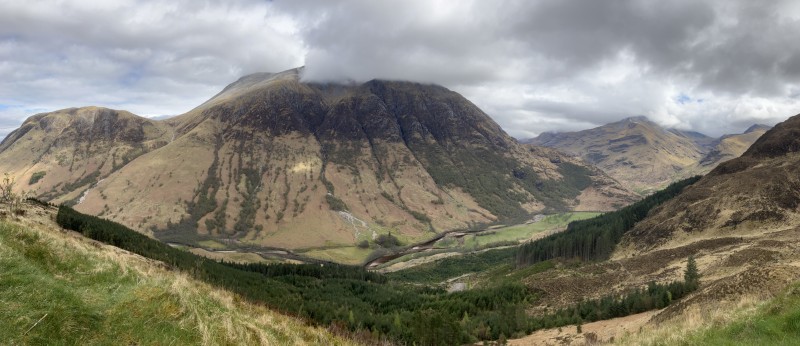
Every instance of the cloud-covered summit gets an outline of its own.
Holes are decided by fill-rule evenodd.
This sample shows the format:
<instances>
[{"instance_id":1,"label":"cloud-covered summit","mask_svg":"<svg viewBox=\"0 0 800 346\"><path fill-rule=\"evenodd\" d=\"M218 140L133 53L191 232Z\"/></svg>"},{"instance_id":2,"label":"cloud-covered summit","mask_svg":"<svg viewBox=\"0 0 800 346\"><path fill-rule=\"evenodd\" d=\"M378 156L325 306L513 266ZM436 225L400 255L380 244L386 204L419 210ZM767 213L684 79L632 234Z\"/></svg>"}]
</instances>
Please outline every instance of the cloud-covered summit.
<instances>
[{"instance_id":1,"label":"cloud-covered summit","mask_svg":"<svg viewBox=\"0 0 800 346\"><path fill-rule=\"evenodd\" d=\"M126 109L144 115L179 114L199 104L242 75L260 71L277 72L304 64L306 80L366 80L377 78L439 83L465 95L497 120L513 136L530 137L544 131L583 129L634 115L646 115L660 124L715 134L742 131L755 122L772 124L800 111L800 46L794 44L794 34L800 31L800 4L793 1L758 2L744 1L574 1L552 0L526 1L336 1L172 1L114 0L101 2L71 1L13 1L0 3L0 121L0 134L34 112L74 106L97 105Z\"/></svg>"}]
</instances>

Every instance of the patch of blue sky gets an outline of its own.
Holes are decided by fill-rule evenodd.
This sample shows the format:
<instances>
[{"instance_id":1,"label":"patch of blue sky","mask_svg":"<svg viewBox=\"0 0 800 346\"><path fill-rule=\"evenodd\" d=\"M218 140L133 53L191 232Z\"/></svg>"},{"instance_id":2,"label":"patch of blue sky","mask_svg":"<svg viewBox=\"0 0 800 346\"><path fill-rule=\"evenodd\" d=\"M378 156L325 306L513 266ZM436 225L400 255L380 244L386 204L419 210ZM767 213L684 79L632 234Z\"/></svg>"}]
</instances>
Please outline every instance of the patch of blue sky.
<instances>
[{"instance_id":1,"label":"patch of blue sky","mask_svg":"<svg viewBox=\"0 0 800 346\"><path fill-rule=\"evenodd\" d=\"M44 112L51 111L53 111L45 108L27 108L24 110L25 114L30 114L30 115Z\"/></svg>"},{"instance_id":2,"label":"patch of blue sky","mask_svg":"<svg viewBox=\"0 0 800 346\"><path fill-rule=\"evenodd\" d=\"M24 106L20 104L10 103L0 103L0 111L11 110L16 109L20 109L24 108Z\"/></svg>"},{"instance_id":3,"label":"patch of blue sky","mask_svg":"<svg viewBox=\"0 0 800 346\"><path fill-rule=\"evenodd\" d=\"M680 94L674 97L673 100L676 103L682 105L690 103L696 103L700 104L705 102L705 99L700 98L694 99L684 93L680 93Z\"/></svg>"},{"instance_id":4,"label":"patch of blue sky","mask_svg":"<svg viewBox=\"0 0 800 346\"><path fill-rule=\"evenodd\" d=\"M143 77L144 73L143 68L137 66L129 70L123 77L122 75L121 81L122 85L127 86L131 86L135 84Z\"/></svg>"},{"instance_id":5,"label":"patch of blue sky","mask_svg":"<svg viewBox=\"0 0 800 346\"><path fill-rule=\"evenodd\" d=\"M683 105L684 104L691 102L692 100L689 96L683 93L681 93L674 99L676 103Z\"/></svg>"}]
</instances>

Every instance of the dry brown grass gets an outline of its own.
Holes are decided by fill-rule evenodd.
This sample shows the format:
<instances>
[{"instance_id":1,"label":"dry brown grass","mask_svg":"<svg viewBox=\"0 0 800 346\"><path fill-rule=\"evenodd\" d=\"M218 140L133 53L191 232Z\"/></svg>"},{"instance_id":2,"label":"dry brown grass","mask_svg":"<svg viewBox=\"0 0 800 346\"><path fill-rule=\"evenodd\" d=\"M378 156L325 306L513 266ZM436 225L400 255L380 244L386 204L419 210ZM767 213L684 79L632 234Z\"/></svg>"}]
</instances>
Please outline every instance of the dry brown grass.
<instances>
[{"instance_id":1,"label":"dry brown grass","mask_svg":"<svg viewBox=\"0 0 800 346\"><path fill-rule=\"evenodd\" d=\"M667 345L684 344L687 337L707 329L721 327L752 313L760 306L764 304L764 300L769 297L753 295L747 295L733 301L723 301L693 306L680 315L663 322L646 324L638 331L617 338L615 344L628 345Z\"/></svg>"},{"instance_id":2,"label":"dry brown grass","mask_svg":"<svg viewBox=\"0 0 800 346\"><path fill-rule=\"evenodd\" d=\"M658 311L652 311L619 318L582 324L580 333L577 333L577 325L570 325L559 328L541 330L534 333L523 338L510 340L508 344L514 346L555 345L591 345L595 343L605 343L619 339L639 332L646 325L648 321Z\"/></svg>"}]
</instances>

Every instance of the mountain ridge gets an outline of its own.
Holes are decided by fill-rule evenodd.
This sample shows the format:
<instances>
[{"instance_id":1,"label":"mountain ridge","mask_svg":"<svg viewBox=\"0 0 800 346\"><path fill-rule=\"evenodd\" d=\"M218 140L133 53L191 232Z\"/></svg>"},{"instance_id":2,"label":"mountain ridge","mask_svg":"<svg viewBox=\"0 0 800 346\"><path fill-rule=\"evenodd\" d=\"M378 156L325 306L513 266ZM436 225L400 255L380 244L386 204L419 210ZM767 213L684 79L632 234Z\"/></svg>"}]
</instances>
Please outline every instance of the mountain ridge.
<instances>
[{"instance_id":1,"label":"mountain ridge","mask_svg":"<svg viewBox=\"0 0 800 346\"><path fill-rule=\"evenodd\" d=\"M643 116L627 118L598 127L576 132L552 133L544 133L537 137L522 142L531 144L552 147L596 165L629 188L644 194L651 192L679 179L707 172L720 163L740 155L769 127L762 125L753 125L743 133L726 135L716 139L698 132L664 128Z\"/></svg>"},{"instance_id":2,"label":"mountain ridge","mask_svg":"<svg viewBox=\"0 0 800 346\"><path fill-rule=\"evenodd\" d=\"M718 230L735 234L737 229L741 227L749 230L748 224L763 223L778 226L782 224L791 225L796 222L797 207L800 203L800 185L791 169L799 164L797 153L800 149L800 116L793 116L768 131L756 141L742 156L725 162L716 167L695 185L687 189L684 194L664 205L657 214L649 216L648 222L636 226L629 242L639 248L658 246L681 232L692 233L701 231ZM690 203L694 206L689 209L682 206Z\"/></svg>"}]
</instances>

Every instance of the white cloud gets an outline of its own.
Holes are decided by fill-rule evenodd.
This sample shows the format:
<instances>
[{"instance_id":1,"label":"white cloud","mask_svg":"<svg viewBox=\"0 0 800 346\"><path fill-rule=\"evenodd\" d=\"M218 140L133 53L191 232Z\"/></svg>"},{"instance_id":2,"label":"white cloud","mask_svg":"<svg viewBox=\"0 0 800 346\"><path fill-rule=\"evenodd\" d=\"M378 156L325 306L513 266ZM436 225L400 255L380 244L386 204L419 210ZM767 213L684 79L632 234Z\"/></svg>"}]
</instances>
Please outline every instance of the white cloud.
<instances>
[{"instance_id":1,"label":"white cloud","mask_svg":"<svg viewBox=\"0 0 800 346\"><path fill-rule=\"evenodd\" d=\"M277 12L267 3L259 1L122 1L0 1L0 71L4 77L0 81L0 104L22 104L28 109L43 109L52 110L77 106L96 105L125 109L141 115L180 114L198 105L219 91L221 87L244 74L268 70L279 71L302 65L305 49L296 33L295 22L289 17ZM0 115L5 123L18 122L30 115L4 112Z\"/></svg>"}]
</instances>

